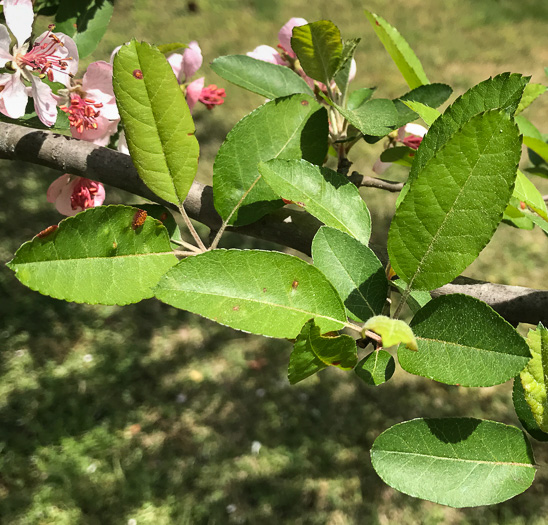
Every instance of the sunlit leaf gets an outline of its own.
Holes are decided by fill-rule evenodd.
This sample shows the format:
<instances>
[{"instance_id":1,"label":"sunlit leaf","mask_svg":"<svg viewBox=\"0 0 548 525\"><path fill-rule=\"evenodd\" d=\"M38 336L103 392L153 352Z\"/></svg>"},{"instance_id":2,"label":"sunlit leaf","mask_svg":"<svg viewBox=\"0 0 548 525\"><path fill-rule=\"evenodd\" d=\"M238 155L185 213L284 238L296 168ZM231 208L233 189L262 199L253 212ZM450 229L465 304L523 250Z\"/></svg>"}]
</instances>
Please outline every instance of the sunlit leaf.
<instances>
[{"instance_id":1,"label":"sunlit leaf","mask_svg":"<svg viewBox=\"0 0 548 525\"><path fill-rule=\"evenodd\" d=\"M392 355L388 351L382 350L373 351L358 363L353 371L367 384L373 386L377 386L383 384L391 378L395 370L395 361Z\"/></svg>"},{"instance_id":2,"label":"sunlit leaf","mask_svg":"<svg viewBox=\"0 0 548 525\"><path fill-rule=\"evenodd\" d=\"M362 332L368 330L380 335L382 339L382 346L386 348L402 343L405 347L414 352L418 349L416 339L410 326L401 320L393 319L383 315L379 315L370 318L363 326Z\"/></svg>"}]
</instances>

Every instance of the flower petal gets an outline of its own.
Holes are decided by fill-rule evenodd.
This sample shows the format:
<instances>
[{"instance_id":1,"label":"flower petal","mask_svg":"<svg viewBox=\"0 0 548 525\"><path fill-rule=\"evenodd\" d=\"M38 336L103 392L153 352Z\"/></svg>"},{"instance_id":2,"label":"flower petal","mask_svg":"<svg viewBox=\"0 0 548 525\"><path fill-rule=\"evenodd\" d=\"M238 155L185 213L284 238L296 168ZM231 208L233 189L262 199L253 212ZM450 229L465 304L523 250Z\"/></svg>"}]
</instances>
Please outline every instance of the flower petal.
<instances>
[{"instance_id":1,"label":"flower petal","mask_svg":"<svg viewBox=\"0 0 548 525\"><path fill-rule=\"evenodd\" d=\"M11 38L7 29L5 25L0 25L0 67L2 67L9 61L13 60L13 57L10 52Z\"/></svg>"},{"instance_id":2,"label":"flower petal","mask_svg":"<svg viewBox=\"0 0 548 525\"><path fill-rule=\"evenodd\" d=\"M247 56L263 61L279 65L288 65L283 59L280 55L277 50L267 45L260 45L252 51L247 53Z\"/></svg>"},{"instance_id":3,"label":"flower petal","mask_svg":"<svg viewBox=\"0 0 548 525\"><path fill-rule=\"evenodd\" d=\"M80 134L72 125L70 129L72 136L81 140L89 141L101 146L107 146L109 142L111 135L117 131L118 120L109 120L100 114L95 120L98 127L95 129L86 129Z\"/></svg>"},{"instance_id":4,"label":"flower petal","mask_svg":"<svg viewBox=\"0 0 548 525\"><path fill-rule=\"evenodd\" d=\"M188 44L188 48L185 49L183 53L183 72L185 76L185 80L191 78L198 70L202 66L203 59L200 47L196 41L192 41Z\"/></svg>"},{"instance_id":5,"label":"flower petal","mask_svg":"<svg viewBox=\"0 0 548 525\"><path fill-rule=\"evenodd\" d=\"M71 176L68 174L63 174L52 182L49 187L47 191L47 201L54 204L56 200L59 196L66 185L69 184Z\"/></svg>"},{"instance_id":6,"label":"flower petal","mask_svg":"<svg viewBox=\"0 0 548 525\"><path fill-rule=\"evenodd\" d=\"M190 110L192 111L193 108L198 101L204 86L204 76L194 81L189 84L186 89L186 100Z\"/></svg>"},{"instance_id":7,"label":"flower petal","mask_svg":"<svg viewBox=\"0 0 548 525\"><path fill-rule=\"evenodd\" d=\"M119 136L118 144L117 148L119 152L129 155L130 153L128 147L127 142L124 131L122 131Z\"/></svg>"},{"instance_id":8,"label":"flower petal","mask_svg":"<svg viewBox=\"0 0 548 525\"><path fill-rule=\"evenodd\" d=\"M55 124L57 117L57 110L55 97L53 96L51 88L34 75L30 75L32 95L36 112L41 122L45 125L49 127L53 126Z\"/></svg>"},{"instance_id":9,"label":"flower petal","mask_svg":"<svg viewBox=\"0 0 548 525\"><path fill-rule=\"evenodd\" d=\"M279 42L283 49L292 57L296 57L296 56L291 47L291 42L292 32L294 27L308 24L307 20L300 18L292 18L279 30L278 36Z\"/></svg>"},{"instance_id":10,"label":"flower petal","mask_svg":"<svg viewBox=\"0 0 548 525\"><path fill-rule=\"evenodd\" d=\"M32 30L32 26L34 18L33 5L31 0L4 0L3 10L7 25L10 30L15 37L16 38L18 47L20 47L30 38Z\"/></svg>"},{"instance_id":11,"label":"flower petal","mask_svg":"<svg viewBox=\"0 0 548 525\"><path fill-rule=\"evenodd\" d=\"M423 126L419 124L413 123L407 123L403 128L405 132L419 137L423 137L427 133L428 129Z\"/></svg>"},{"instance_id":12,"label":"flower petal","mask_svg":"<svg viewBox=\"0 0 548 525\"><path fill-rule=\"evenodd\" d=\"M3 103L2 113L13 119L22 117L25 113L28 97L25 86L22 81L20 72L18 71L13 74L4 74L0 75L0 85L5 86L0 95Z\"/></svg>"},{"instance_id":13,"label":"flower petal","mask_svg":"<svg viewBox=\"0 0 548 525\"><path fill-rule=\"evenodd\" d=\"M98 61L90 64L87 69L82 81L82 88L86 93L88 97L98 103L102 103L103 107L100 110L100 114L104 117L111 120L115 120L119 119L119 115L112 86L112 74L113 70L112 65L104 61Z\"/></svg>"},{"instance_id":14,"label":"flower petal","mask_svg":"<svg viewBox=\"0 0 548 525\"><path fill-rule=\"evenodd\" d=\"M179 83L183 83L183 55L179 53L172 53L167 59L167 60L171 67Z\"/></svg>"}]
</instances>

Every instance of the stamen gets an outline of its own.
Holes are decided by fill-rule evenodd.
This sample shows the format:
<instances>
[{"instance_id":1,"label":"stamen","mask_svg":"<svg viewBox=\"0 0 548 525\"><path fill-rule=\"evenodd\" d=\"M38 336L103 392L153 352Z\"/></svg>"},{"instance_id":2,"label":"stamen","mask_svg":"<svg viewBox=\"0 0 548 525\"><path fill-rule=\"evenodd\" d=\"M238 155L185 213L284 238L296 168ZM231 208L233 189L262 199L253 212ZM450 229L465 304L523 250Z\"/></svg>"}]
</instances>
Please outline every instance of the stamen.
<instances>
[{"instance_id":1,"label":"stamen","mask_svg":"<svg viewBox=\"0 0 548 525\"><path fill-rule=\"evenodd\" d=\"M71 127L75 128L77 132L81 134L85 130L91 129L95 130L99 127L95 119L101 114L96 108L100 108L104 105L101 103L96 103L93 99L87 98L83 98L79 95L75 93L71 94L70 106L64 105L59 108L67 114Z\"/></svg>"}]
</instances>

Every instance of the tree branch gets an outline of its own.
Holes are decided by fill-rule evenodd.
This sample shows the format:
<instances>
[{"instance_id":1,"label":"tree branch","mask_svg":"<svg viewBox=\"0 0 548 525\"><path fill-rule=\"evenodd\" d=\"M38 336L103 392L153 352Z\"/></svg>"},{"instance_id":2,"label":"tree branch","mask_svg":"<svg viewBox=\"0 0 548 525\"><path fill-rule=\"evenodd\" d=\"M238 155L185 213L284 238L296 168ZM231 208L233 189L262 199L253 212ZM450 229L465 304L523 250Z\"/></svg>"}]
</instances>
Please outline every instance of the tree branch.
<instances>
[{"instance_id":1,"label":"tree branch","mask_svg":"<svg viewBox=\"0 0 548 525\"><path fill-rule=\"evenodd\" d=\"M403 187L404 183L391 181L384 179L363 175L355 171L353 171L349 178L357 187L370 187L374 188L381 189L392 192L399 192Z\"/></svg>"},{"instance_id":2,"label":"tree branch","mask_svg":"<svg viewBox=\"0 0 548 525\"><path fill-rule=\"evenodd\" d=\"M59 171L87 177L176 209L174 205L164 202L153 194L142 182L129 156L94 144L46 131L42 131L6 123L0 123L0 158L23 161L48 167ZM464 293L478 298L490 305L510 322L542 323L548 326L548 291L496 284L461 277L431 293L435 296L456 293ZM231 230L292 248L310 255L312 239L321 223L309 214L301 211L283 208L252 224ZM206 225L213 230L218 230L223 222L213 206L213 193L211 187L194 182L183 206L191 218ZM382 182L392 188L401 183Z\"/></svg>"}]
</instances>

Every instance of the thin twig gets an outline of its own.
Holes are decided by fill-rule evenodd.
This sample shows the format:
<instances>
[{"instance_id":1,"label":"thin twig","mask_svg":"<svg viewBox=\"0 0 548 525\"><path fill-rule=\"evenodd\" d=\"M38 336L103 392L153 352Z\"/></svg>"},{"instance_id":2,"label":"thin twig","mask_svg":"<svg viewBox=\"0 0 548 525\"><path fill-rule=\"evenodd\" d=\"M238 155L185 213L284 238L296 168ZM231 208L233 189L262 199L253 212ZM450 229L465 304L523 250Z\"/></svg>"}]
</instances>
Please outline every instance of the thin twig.
<instances>
[{"instance_id":1,"label":"thin twig","mask_svg":"<svg viewBox=\"0 0 548 525\"><path fill-rule=\"evenodd\" d=\"M180 246L187 248L192 251L197 253L201 253L201 250L197 247L192 244L182 240L171 239L171 242Z\"/></svg>"},{"instance_id":2,"label":"thin twig","mask_svg":"<svg viewBox=\"0 0 548 525\"><path fill-rule=\"evenodd\" d=\"M404 183L400 182L391 181L384 179L363 175L355 171L350 176L351 181L358 187L370 187L374 188L381 189L392 192L398 192L402 190Z\"/></svg>"},{"instance_id":3,"label":"thin twig","mask_svg":"<svg viewBox=\"0 0 548 525\"><path fill-rule=\"evenodd\" d=\"M263 175L259 175L248 189L244 193L241 198L231 212L228 217L222 224L209 249L212 250L216 249L227 226L230 220L234 214L239 208L245 199L256 184Z\"/></svg>"},{"instance_id":4,"label":"thin twig","mask_svg":"<svg viewBox=\"0 0 548 525\"><path fill-rule=\"evenodd\" d=\"M207 249L193 225L184 208L183 205L178 205L179 210L189 231L194 239L197 243L199 248L203 252L207 251Z\"/></svg>"},{"instance_id":5,"label":"thin twig","mask_svg":"<svg viewBox=\"0 0 548 525\"><path fill-rule=\"evenodd\" d=\"M175 255L179 256L183 256L185 257L198 255L203 252L188 251L180 250L174 250Z\"/></svg>"}]
</instances>

